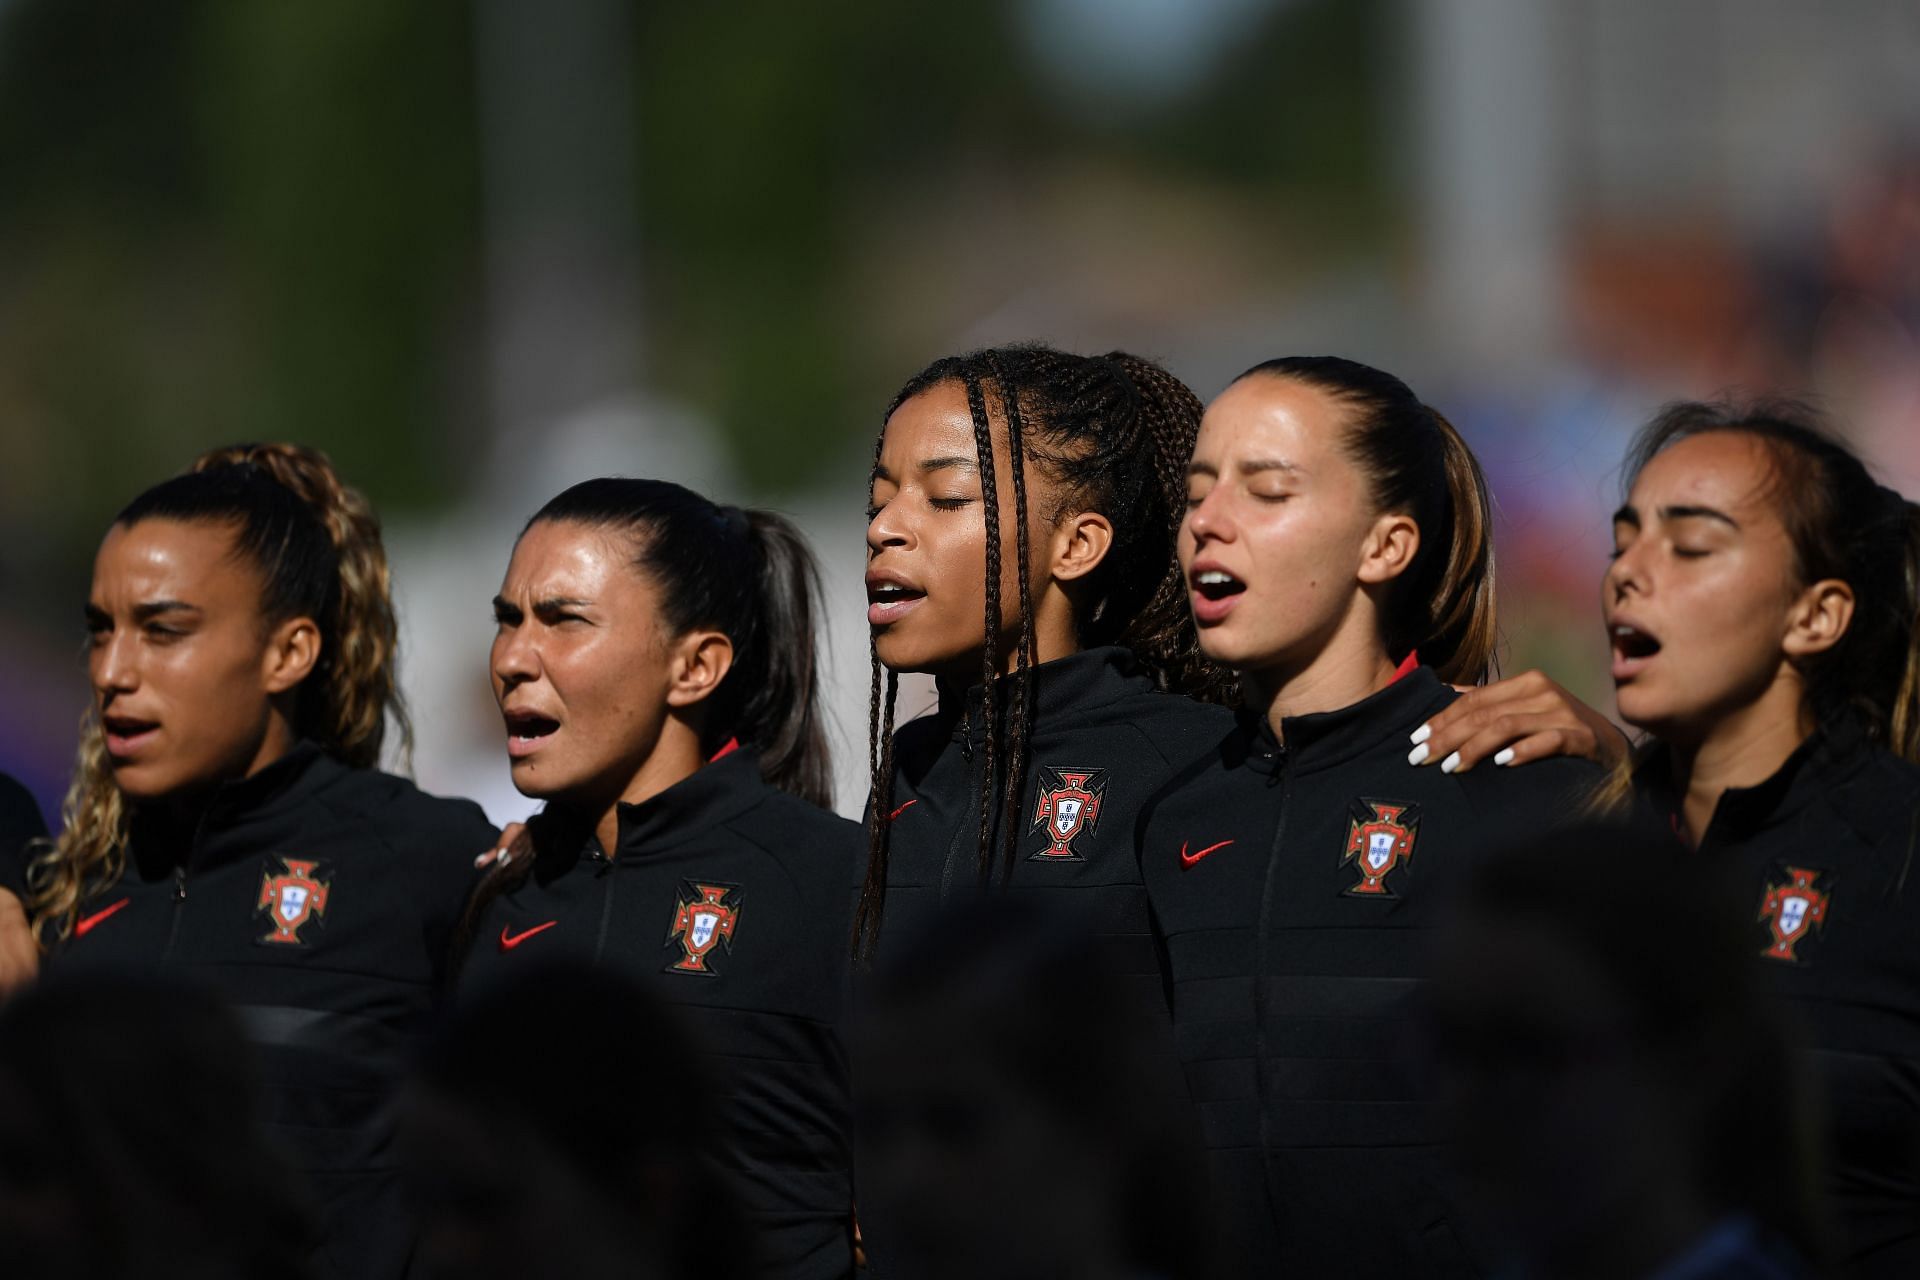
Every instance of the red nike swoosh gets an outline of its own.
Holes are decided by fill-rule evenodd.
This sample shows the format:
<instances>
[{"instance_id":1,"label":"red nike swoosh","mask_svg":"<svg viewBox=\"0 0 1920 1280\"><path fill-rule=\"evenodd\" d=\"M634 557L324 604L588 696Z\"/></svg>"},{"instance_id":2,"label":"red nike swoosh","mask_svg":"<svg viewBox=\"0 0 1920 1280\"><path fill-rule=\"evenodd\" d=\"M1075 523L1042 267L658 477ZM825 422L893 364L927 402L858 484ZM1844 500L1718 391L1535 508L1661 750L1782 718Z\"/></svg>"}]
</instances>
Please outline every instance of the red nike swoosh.
<instances>
[{"instance_id":1,"label":"red nike swoosh","mask_svg":"<svg viewBox=\"0 0 1920 1280\"><path fill-rule=\"evenodd\" d=\"M889 822L895 821L909 808L918 803L917 798L908 801L893 810L889 817Z\"/></svg>"},{"instance_id":2,"label":"red nike swoosh","mask_svg":"<svg viewBox=\"0 0 1920 1280\"><path fill-rule=\"evenodd\" d=\"M100 923L126 906L131 899L124 898L97 912L77 920L72 935L76 937L84 936Z\"/></svg>"},{"instance_id":3,"label":"red nike swoosh","mask_svg":"<svg viewBox=\"0 0 1920 1280\"><path fill-rule=\"evenodd\" d=\"M1234 839L1228 839L1209 846L1191 854L1187 853L1187 842L1183 841L1181 853L1181 861L1183 869L1192 867L1213 851L1235 843Z\"/></svg>"},{"instance_id":4,"label":"red nike swoosh","mask_svg":"<svg viewBox=\"0 0 1920 1280\"><path fill-rule=\"evenodd\" d=\"M530 938L557 925L558 920L552 920L530 928L518 934L509 936L508 926L503 926L499 941L499 950L503 952L511 950Z\"/></svg>"}]
</instances>

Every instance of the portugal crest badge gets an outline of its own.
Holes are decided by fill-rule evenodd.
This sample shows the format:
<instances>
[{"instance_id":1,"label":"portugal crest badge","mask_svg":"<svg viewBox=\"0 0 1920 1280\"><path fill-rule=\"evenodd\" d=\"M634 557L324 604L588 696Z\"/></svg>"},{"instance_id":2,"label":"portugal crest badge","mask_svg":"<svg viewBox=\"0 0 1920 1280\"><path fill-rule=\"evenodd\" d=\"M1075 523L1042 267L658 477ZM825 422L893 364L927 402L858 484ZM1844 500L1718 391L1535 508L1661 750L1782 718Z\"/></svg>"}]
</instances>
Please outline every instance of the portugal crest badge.
<instances>
[{"instance_id":1,"label":"portugal crest badge","mask_svg":"<svg viewBox=\"0 0 1920 1280\"><path fill-rule=\"evenodd\" d=\"M1808 960L1796 954L1796 948L1813 933L1822 930L1830 910L1830 891L1816 886L1824 871L1784 865L1785 883L1769 882L1765 887L1757 919L1767 926L1771 943L1761 952L1765 958L1803 966Z\"/></svg>"},{"instance_id":2,"label":"portugal crest badge","mask_svg":"<svg viewBox=\"0 0 1920 1280\"><path fill-rule=\"evenodd\" d=\"M666 939L669 943L678 941L682 956L667 967L666 972L718 977L709 960L717 946L729 953L740 916L739 885L698 883L688 881L683 883Z\"/></svg>"},{"instance_id":3,"label":"portugal crest badge","mask_svg":"<svg viewBox=\"0 0 1920 1280\"><path fill-rule=\"evenodd\" d=\"M1029 857L1033 861L1085 860L1072 847L1078 837L1095 829L1101 811L1108 771L1099 769L1052 768L1043 766L1033 827L1043 832L1048 841L1046 847Z\"/></svg>"},{"instance_id":4,"label":"portugal crest badge","mask_svg":"<svg viewBox=\"0 0 1920 1280\"><path fill-rule=\"evenodd\" d=\"M271 926L270 932L256 940L259 944L299 946L308 944L300 931L311 923L321 921L328 905L332 876L321 871L319 862L274 855L263 873L255 911ZM273 868L274 861L280 866L277 874Z\"/></svg>"},{"instance_id":5,"label":"portugal crest badge","mask_svg":"<svg viewBox=\"0 0 1920 1280\"><path fill-rule=\"evenodd\" d=\"M1394 898L1398 896L1387 883L1388 874L1411 858L1419 824L1419 809L1410 802L1361 798L1350 805L1350 825L1341 863L1355 863L1361 879L1343 891L1343 896Z\"/></svg>"}]
</instances>

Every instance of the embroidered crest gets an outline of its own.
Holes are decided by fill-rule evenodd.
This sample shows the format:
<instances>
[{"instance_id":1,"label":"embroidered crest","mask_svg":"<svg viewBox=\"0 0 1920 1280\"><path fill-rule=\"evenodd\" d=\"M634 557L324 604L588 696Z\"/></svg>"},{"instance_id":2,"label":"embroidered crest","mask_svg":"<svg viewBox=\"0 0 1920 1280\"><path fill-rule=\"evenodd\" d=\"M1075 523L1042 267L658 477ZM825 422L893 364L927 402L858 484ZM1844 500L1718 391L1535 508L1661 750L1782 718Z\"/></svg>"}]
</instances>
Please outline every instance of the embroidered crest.
<instances>
[{"instance_id":1,"label":"embroidered crest","mask_svg":"<svg viewBox=\"0 0 1920 1280\"><path fill-rule=\"evenodd\" d=\"M300 931L310 923L321 922L328 905L332 876L321 871L319 862L273 855L281 869L276 875L271 865L264 869L255 912L264 916L272 931L256 940L260 944L287 945L307 945Z\"/></svg>"},{"instance_id":2,"label":"embroidered crest","mask_svg":"<svg viewBox=\"0 0 1920 1280\"><path fill-rule=\"evenodd\" d=\"M1411 857L1419 824L1419 809L1409 802L1360 798L1350 805L1350 823L1342 863L1354 862L1362 878L1343 892L1343 896L1398 897L1385 881L1391 872Z\"/></svg>"},{"instance_id":3,"label":"embroidered crest","mask_svg":"<svg viewBox=\"0 0 1920 1280\"><path fill-rule=\"evenodd\" d=\"M665 941L678 941L682 957L667 967L666 972L719 976L708 962L716 945L729 952L740 915L739 885L695 883L684 882Z\"/></svg>"},{"instance_id":4,"label":"embroidered crest","mask_svg":"<svg viewBox=\"0 0 1920 1280\"><path fill-rule=\"evenodd\" d=\"M1830 909L1830 892L1817 887L1815 883L1824 874L1822 870L1783 866L1787 880L1785 884L1769 882L1765 888L1757 919L1767 926L1771 941L1761 954L1767 958L1800 965L1809 963L1794 950L1812 933L1822 930Z\"/></svg>"},{"instance_id":5,"label":"embroidered crest","mask_svg":"<svg viewBox=\"0 0 1920 1280\"><path fill-rule=\"evenodd\" d=\"M1084 860L1073 848L1074 839L1095 829L1101 811L1107 779L1107 770L1043 767L1033 827L1043 832L1049 842L1045 848L1030 856L1029 860Z\"/></svg>"}]
</instances>

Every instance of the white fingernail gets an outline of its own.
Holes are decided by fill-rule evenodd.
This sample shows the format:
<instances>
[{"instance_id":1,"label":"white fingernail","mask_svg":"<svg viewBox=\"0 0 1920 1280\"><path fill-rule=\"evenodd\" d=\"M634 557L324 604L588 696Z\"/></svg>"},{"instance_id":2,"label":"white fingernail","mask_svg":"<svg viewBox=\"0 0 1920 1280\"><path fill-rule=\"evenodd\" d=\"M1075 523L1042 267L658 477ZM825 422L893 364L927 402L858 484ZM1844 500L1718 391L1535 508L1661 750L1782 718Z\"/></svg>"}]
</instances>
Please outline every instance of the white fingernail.
<instances>
[{"instance_id":1,"label":"white fingernail","mask_svg":"<svg viewBox=\"0 0 1920 1280\"><path fill-rule=\"evenodd\" d=\"M1417 766L1421 764L1429 757L1430 749L1424 742L1412 749L1408 756L1408 764Z\"/></svg>"},{"instance_id":2,"label":"white fingernail","mask_svg":"<svg viewBox=\"0 0 1920 1280\"><path fill-rule=\"evenodd\" d=\"M1511 747L1507 747L1498 752L1493 758L1493 763L1497 766L1503 766L1511 764L1515 757L1515 750Z\"/></svg>"},{"instance_id":3,"label":"white fingernail","mask_svg":"<svg viewBox=\"0 0 1920 1280\"><path fill-rule=\"evenodd\" d=\"M474 860L474 866L477 868L485 867L495 856L493 851L489 851L477 856Z\"/></svg>"},{"instance_id":4,"label":"white fingernail","mask_svg":"<svg viewBox=\"0 0 1920 1280\"><path fill-rule=\"evenodd\" d=\"M495 856L498 864L505 865L511 861L514 855L510 849L502 849L497 851Z\"/></svg>"},{"instance_id":5,"label":"white fingernail","mask_svg":"<svg viewBox=\"0 0 1920 1280\"><path fill-rule=\"evenodd\" d=\"M1443 773L1450 774L1460 768L1461 760L1459 752L1455 751L1443 760L1440 767Z\"/></svg>"},{"instance_id":6,"label":"white fingernail","mask_svg":"<svg viewBox=\"0 0 1920 1280\"><path fill-rule=\"evenodd\" d=\"M1431 728L1430 723L1422 723L1410 736L1410 741L1415 744L1425 743L1431 735Z\"/></svg>"}]
</instances>

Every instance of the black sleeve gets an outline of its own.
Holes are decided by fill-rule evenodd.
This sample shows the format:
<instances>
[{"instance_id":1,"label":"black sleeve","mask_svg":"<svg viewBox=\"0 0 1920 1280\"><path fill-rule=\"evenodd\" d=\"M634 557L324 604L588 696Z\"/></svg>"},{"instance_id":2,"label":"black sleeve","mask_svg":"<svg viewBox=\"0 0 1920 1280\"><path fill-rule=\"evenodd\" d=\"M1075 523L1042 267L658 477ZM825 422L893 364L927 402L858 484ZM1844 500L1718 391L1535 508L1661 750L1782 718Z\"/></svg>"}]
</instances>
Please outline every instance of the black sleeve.
<instances>
[{"instance_id":1,"label":"black sleeve","mask_svg":"<svg viewBox=\"0 0 1920 1280\"><path fill-rule=\"evenodd\" d=\"M19 782L4 774L0 774L0 887L25 900L25 874L28 861L27 843L47 834L47 829L34 798Z\"/></svg>"}]
</instances>

